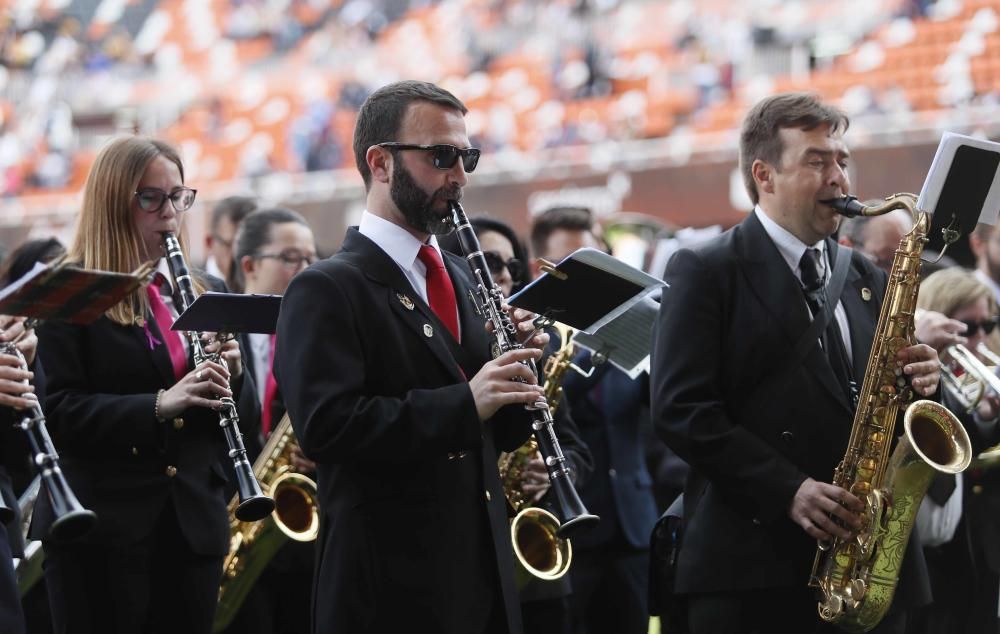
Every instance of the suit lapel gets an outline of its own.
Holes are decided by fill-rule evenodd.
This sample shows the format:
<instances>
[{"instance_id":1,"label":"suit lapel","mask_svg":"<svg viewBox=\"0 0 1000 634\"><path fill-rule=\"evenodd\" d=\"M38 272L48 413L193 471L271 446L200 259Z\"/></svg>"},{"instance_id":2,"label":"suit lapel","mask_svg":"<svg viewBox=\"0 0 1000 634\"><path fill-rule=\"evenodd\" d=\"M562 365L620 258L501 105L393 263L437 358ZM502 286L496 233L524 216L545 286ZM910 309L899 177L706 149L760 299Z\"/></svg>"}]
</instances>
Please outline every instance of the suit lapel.
<instances>
[{"instance_id":1,"label":"suit lapel","mask_svg":"<svg viewBox=\"0 0 1000 634\"><path fill-rule=\"evenodd\" d=\"M456 381L464 380L463 373L451 351L447 339L454 339L423 299L418 295L396 263L384 251L368 238L362 235L355 227L350 227L346 236L342 251L371 280L384 287L389 308L429 349Z\"/></svg>"},{"instance_id":2,"label":"suit lapel","mask_svg":"<svg viewBox=\"0 0 1000 634\"><path fill-rule=\"evenodd\" d=\"M804 299L799 282L755 215L751 213L741 225L737 252L745 275L751 288L785 334L790 346L795 346L811 322L808 307ZM805 367L832 397L849 410L853 410L843 389L817 339L803 361Z\"/></svg>"},{"instance_id":3,"label":"suit lapel","mask_svg":"<svg viewBox=\"0 0 1000 634\"><path fill-rule=\"evenodd\" d=\"M840 299L843 305L849 321L852 350L852 366L855 380L861 385L866 371L880 307L875 291L874 280L866 273L860 272L852 266L850 270Z\"/></svg>"}]
</instances>

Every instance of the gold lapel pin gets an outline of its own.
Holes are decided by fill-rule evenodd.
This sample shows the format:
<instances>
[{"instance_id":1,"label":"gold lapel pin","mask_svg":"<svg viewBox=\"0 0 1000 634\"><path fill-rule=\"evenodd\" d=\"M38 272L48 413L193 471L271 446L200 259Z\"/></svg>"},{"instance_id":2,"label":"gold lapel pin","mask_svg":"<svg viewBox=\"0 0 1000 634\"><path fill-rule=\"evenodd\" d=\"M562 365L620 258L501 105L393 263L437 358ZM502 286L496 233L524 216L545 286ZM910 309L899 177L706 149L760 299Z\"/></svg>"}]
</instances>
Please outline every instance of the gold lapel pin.
<instances>
[{"instance_id":1,"label":"gold lapel pin","mask_svg":"<svg viewBox=\"0 0 1000 634\"><path fill-rule=\"evenodd\" d=\"M412 300L406 295L401 293L397 293L397 297L401 304L408 310L414 310L414 304Z\"/></svg>"},{"instance_id":2,"label":"gold lapel pin","mask_svg":"<svg viewBox=\"0 0 1000 634\"><path fill-rule=\"evenodd\" d=\"M424 324L423 327L423 331L426 337L431 338L433 335L433 327L429 324Z\"/></svg>"},{"instance_id":3,"label":"gold lapel pin","mask_svg":"<svg viewBox=\"0 0 1000 634\"><path fill-rule=\"evenodd\" d=\"M861 294L863 301L867 302L871 300L872 294L869 288L866 287L861 289Z\"/></svg>"}]
</instances>

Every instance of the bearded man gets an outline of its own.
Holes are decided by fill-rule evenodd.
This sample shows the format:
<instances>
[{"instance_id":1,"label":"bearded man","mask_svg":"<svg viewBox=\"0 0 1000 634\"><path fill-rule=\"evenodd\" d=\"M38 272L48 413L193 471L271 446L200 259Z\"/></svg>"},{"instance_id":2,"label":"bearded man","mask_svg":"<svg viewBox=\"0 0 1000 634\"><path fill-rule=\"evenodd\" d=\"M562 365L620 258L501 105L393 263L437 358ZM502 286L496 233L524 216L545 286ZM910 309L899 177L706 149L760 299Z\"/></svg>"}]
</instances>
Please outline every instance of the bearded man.
<instances>
[{"instance_id":1,"label":"bearded man","mask_svg":"<svg viewBox=\"0 0 1000 634\"><path fill-rule=\"evenodd\" d=\"M543 394L523 360L538 359L549 336L533 336L526 347L491 359L489 335L467 292L474 284L464 260L439 249L435 235L450 231L448 200L459 200L468 175L477 165L480 150L471 148L464 122L465 106L450 93L428 82L402 81L379 89L361 106L354 134L355 159L366 186L367 208L358 227L349 228L340 252L297 275L285 293L278 325L275 373L303 452L317 464L321 520L313 598L313 631L365 633L418 630L457 634L522 632L508 523L496 462L499 450L515 450L530 434L530 420L523 407ZM512 318L524 340L532 333L531 313L513 310Z\"/></svg>"}]
</instances>

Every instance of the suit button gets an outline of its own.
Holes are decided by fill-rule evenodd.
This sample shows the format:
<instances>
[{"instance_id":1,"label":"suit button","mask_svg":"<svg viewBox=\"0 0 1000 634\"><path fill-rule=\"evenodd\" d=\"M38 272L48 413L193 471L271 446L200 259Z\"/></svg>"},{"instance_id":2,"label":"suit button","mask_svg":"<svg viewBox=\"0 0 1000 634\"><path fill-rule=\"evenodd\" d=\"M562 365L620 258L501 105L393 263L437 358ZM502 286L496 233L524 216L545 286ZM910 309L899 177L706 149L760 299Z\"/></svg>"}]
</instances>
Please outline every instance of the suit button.
<instances>
[{"instance_id":1,"label":"suit button","mask_svg":"<svg viewBox=\"0 0 1000 634\"><path fill-rule=\"evenodd\" d=\"M978 495L982 494L983 490L983 486L979 484L977 484L972 487L972 490L973 494Z\"/></svg>"},{"instance_id":2,"label":"suit button","mask_svg":"<svg viewBox=\"0 0 1000 634\"><path fill-rule=\"evenodd\" d=\"M131 449L132 455L136 456L140 453L139 452L138 448L133 446Z\"/></svg>"},{"instance_id":3,"label":"suit button","mask_svg":"<svg viewBox=\"0 0 1000 634\"><path fill-rule=\"evenodd\" d=\"M794 443L795 437L793 433L789 431L785 431L780 434L782 439L786 444L791 445Z\"/></svg>"},{"instance_id":4,"label":"suit button","mask_svg":"<svg viewBox=\"0 0 1000 634\"><path fill-rule=\"evenodd\" d=\"M485 493L485 497L487 502L490 502L492 497L490 491L487 490Z\"/></svg>"},{"instance_id":5,"label":"suit button","mask_svg":"<svg viewBox=\"0 0 1000 634\"><path fill-rule=\"evenodd\" d=\"M610 468L608 472L609 477L614 478L618 475L617 474L616 469L612 468Z\"/></svg>"},{"instance_id":6,"label":"suit button","mask_svg":"<svg viewBox=\"0 0 1000 634\"><path fill-rule=\"evenodd\" d=\"M179 430L183 428L185 423L183 418L178 417L173 419L173 427L175 430Z\"/></svg>"},{"instance_id":7,"label":"suit button","mask_svg":"<svg viewBox=\"0 0 1000 634\"><path fill-rule=\"evenodd\" d=\"M171 478L175 476L177 472L177 468L174 466L170 465L166 467L165 472L167 476Z\"/></svg>"},{"instance_id":8,"label":"suit button","mask_svg":"<svg viewBox=\"0 0 1000 634\"><path fill-rule=\"evenodd\" d=\"M752 521L752 522L755 526L759 526L761 525L761 521L757 518L753 518Z\"/></svg>"}]
</instances>

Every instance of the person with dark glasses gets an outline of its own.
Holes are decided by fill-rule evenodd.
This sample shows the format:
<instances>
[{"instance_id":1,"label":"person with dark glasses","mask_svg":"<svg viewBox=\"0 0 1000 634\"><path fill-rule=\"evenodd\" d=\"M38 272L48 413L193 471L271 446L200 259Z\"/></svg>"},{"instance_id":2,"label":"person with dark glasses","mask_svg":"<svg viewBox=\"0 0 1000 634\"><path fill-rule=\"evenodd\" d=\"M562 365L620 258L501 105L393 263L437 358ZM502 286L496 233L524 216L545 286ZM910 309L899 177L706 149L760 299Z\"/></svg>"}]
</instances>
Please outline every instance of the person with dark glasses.
<instances>
[{"instance_id":1,"label":"person with dark glasses","mask_svg":"<svg viewBox=\"0 0 1000 634\"><path fill-rule=\"evenodd\" d=\"M1000 591L1000 557L996 557L996 544L1000 542L1000 472L971 467L958 476L939 476L930 486L917 519L918 534L922 540L930 577L933 603L922 611L920 621L926 625L920 632L981 632L997 630L997 598ZM972 272L957 266L932 273L921 284L918 297L917 329L919 334L922 322L940 316L957 325L958 334L938 348L943 364L952 369L959 382L966 376L965 370L955 365L950 351L960 344L988 364L981 351L989 344L997 323L997 305L991 289ZM1000 395L987 388L973 411L967 411L967 401L959 398L949 381L942 380L941 402L958 416L969 435L974 456L1000 442L1000 428L997 423L1000 412ZM952 531L942 531L940 527L950 527Z\"/></svg>"},{"instance_id":2,"label":"person with dark glasses","mask_svg":"<svg viewBox=\"0 0 1000 634\"><path fill-rule=\"evenodd\" d=\"M491 218L480 216L469 220L476 232L492 278L501 288L506 298L517 292L530 281L530 273L526 264L528 258L526 248L511 227L504 222ZM452 233L438 238L443 249L461 256L462 252L456 234Z\"/></svg>"}]
</instances>

